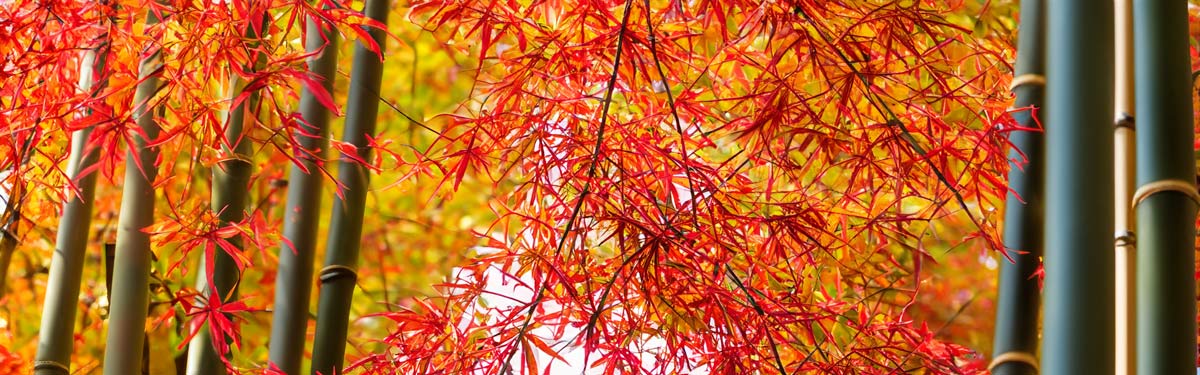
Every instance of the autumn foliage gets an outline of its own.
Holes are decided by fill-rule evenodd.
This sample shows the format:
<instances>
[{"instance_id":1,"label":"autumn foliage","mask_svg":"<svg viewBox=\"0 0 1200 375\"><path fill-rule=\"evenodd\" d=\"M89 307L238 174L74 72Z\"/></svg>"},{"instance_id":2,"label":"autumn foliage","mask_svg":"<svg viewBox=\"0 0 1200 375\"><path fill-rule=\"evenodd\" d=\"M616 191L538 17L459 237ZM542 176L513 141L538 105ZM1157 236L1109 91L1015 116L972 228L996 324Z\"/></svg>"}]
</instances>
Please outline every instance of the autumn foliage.
<instances>
[{"instance_id":1,"label":"autumn foliage","mask_svg":"<svg viewBox=\"0 0 1200 375\"><path fill-rule=\"evenodd\" d=\"M984 264L995 262L1008 161L1006 135L1013 130L1009 92L1016 7L1011 1L942 1L412 0L393 4L378 134L369 135L374 158L353 160L373 170L346 370L355 373L471 374L544 373L591 368L600 373L982 373L992 280ZM271 304L288 166L305 151L295 138L298 91L307 87L338 115L344 104L349 64L343 62L334 92L326 94L304 68L303 21L311 16L334 25L349 45L369 42L365 29L383 27L359 15L360 2L284 0L256 1L19 1L0 4L0 167L18 248L10 269L0 346L32 359L37 313L19 306L37 306L62 201L73 190L63 173L71 131L95 127L87 146L102 148L91 251L113 241L126 142L138 129L132 119L138 62L150 44L161 43L164 85L153 100L162 106L156 224L151 226L155 257L149 334L155 362L175 355L206 321L214 332L231 334L234 371L264 372ZM225 112L248 96L228 97L234 76L262 98L246 137L253 144L246 220L223 225L209 209L210 172L221 160ZM99 363L107 299L101 262L87 262L73 368L91 372ZM237 261L241 294L236 301L205 301L192 284L207 271L193 265L226 251ZM108 83L96 92L79 91L81 50L107 49L110 65L94 74ZM333 140L323 170L329 196L341 195L332 160L356 152L355 146ZM269 16L264 39L249 48L268 60L253 71L245 29ZM163 23L145 27L147 11L163 14ZM242 238L246 251L228 247L229 238ZM16 357L0 350L0 367Z\"/></svg>"},{"instance_id":2,"label":"autumn foliage","mask_svg":"<svg viewBox=\"0 0 1200 375\"><path fill-rule=\"evenodd\" d=\"M911 322L905 313L920 285L922 265L930 265L930 247L962 242L974 250L994 245L996 197L1005 191L997 173L1005 168L1004 143L1008 57L987 31L1006 24L985 18L968 28L940 15L965 9L940 5L802 3L765 5L754 2L634 3L538 3L528 6L509 3L436 2L415 4L414 19L481 59L477 81L484 98L453 117L437 139L444 145L428 158L456 184L465 173L502 183L518 180L492 208L501 220L486 232L495 251L463 267L471 275L446 286L446 295L409 312L387 314L402 324L401 333L392 337L401 370L456 373L472 367L503 368L515 353L580 345L606 368L668 373L703 366L717 373L820 371L847 374L870 368L885 372L925 367L949 372L964 365L968 349L936 342L931 329ZM531 300L507 310L476 306L489 266L511 275L531 274ZM583 326L580 337L537 336L534 327ZM942 225L955 225L954 239L937 239ZM486 323L459 311L486 312ZM425 345L431 332L442 347ZM645 356L654 357L654 367L642 367ZM439 332L447 324L461 330ZM643 344L663 340L658 349ZM479 351L497 354L477 359ZM533 369L532 357L520 361Z\"/></svg>"}]
</instances>

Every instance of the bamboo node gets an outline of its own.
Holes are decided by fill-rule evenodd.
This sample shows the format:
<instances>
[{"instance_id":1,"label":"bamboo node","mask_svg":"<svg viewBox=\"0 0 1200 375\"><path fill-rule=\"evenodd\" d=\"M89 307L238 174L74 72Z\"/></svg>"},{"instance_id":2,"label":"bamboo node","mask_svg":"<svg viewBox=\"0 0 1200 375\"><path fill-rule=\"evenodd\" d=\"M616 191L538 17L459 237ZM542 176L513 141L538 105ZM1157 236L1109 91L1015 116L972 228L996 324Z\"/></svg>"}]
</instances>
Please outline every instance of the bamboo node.
<instances>
[{"instance_id":1,"label":"bamboo node","mask_svg":"<svg viewBox=\"0 0 1200 375\"><path fill-rule=\"evenodd\" d=\"M1000 364L1013 362L1026 364L1034 369L1035 372L1039 372L1038 360L1031 354L1023 352L1013 351L1009 351L996 356L993 358L988 367L988 371L991 372Z\"/></svg>"},{"instance_id":2,"label":"bamboo node","mask_svg":"<svg viewBox=\"0 0 1200 375\"><path fill-rule=\"evenodd\" d=\"M1117 231L1114 236L1115 242L1115 247L1132 247L1136 245L1136 237L1134 232L1130 231Z\"/></svg>"},{"instance_id":3,"label":"bamboo node","mask_svg":"<svg viewBox=\"0 0 1200 375\"><path fill-rule=\"evenodd\" d=\"M353 269L349 267L340 265L330 265L322 268L319 273L319 280L322 282L326 282L345 274L355 278L357 277L357 272Z\"/></svg>"},{"instance_id":4,"label":"bamboo node","mask_svg":"<svg viewBox=\"0 0 1200 375\"><path fill-rule=\"evenodd\" d=\"M35 371L39 369L59 369L66 373L70 373L70 370L68 366L51 360L38 360L33 362Z\"/></svg>"},{"instance_id":5,"label":"bamboo node","mask_svg":"<svg viewBox=\"0 0 1200 375\"><path fill-rule=\"evenodd\" d=\"M1033 85L1044 86L1046 82L1045 77L1039 74L1022 74L1014 77L1010 84L1010 91L1013 91L1022 86L1027 85Z\"/></svg>"},{"instance_id":6,"label":"bamboo node","mask_svg":"<svg viewBox=\"0 0 1200 375\"><path fill-rule=\"evenodd\" d=\"M1195 203L1200 205L1200 194L1194 182L1178 180L1166 179L1148 183L1143 185L1136 190L1132 200L1132 208L1136 210L1139 204L1146 199L1155 194L1163 192L1177 192L1183 194L1191 199Z\"/></svg>"},{"instance_id":7,"label":"bamboo node","mask_svg":"<svg viewBox=\"0 0 1200 375\"><path fill-rule=\"evenodd\" d=\"M1135 119L1132 115L1122 112L1116 119L1114 125L1115 128L1127 128L1135 131Z\"/></svg>"}]
</instances>

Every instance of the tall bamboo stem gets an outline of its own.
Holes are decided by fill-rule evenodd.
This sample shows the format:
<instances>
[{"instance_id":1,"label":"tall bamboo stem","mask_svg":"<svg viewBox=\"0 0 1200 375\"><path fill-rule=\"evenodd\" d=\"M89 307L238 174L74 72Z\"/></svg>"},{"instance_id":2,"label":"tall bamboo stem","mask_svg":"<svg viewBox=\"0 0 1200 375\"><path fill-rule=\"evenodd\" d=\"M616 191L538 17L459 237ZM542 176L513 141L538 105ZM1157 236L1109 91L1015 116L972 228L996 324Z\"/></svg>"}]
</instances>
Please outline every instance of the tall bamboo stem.
<instances>
[{"instance_id":1,"label":"tall bamboo stem","mask_svg":"<svg viewBox=\"0 0 1200 375\"><path fill-rule=\"evenodd\" d=\"M6 296L7 286L8 271L15 248L17 240L12 233L15 226L14 224L0 230L0 301Z\"/></svg>"},{"instance_id":2,"label":"tall bamboo stem","mask_svg":"<svg viewBox=\"0 0 1200 375\"><path fill-rule=\"evenodd\" d=\"M162 64L162 53L160 45L147 46L148 53L139 65L139 82L134 99L134 116L141 132L132 134L127 145L126 169L115 250L108 331L103 372L111 374L134 374L143 371L145 328L149 306L149 278L152 259L149 235L143 230L154 223L155 190L153 184L158 172L157 160L159 153L157 147L148 145L158 138L160 130L155 117L158 108L151 103L159 88ZM155 10L149 10L145 26L147 30L160 22Z\"/></svg>"},{"instance_id":3,"label":"tall bamboo stem","mask_svg":"<svg viewBox=\"0 0 1200 375\"><path fill-rule=\"evenodd\" d=\"M301 93L300 106L303 123L293 136L303 150L295 155L297 163L291 166L289 192L285 216L283 244L280 249L269 357L270 364L286 374L299 374L304 351L312 285L314 255L318 238L317 234L320 215L323 176L320 171L320 162L324 159L330 115L329 109L319 102L313 92L305 88ZM328 93L332 93L337 64L337 34L335 29L316 18L307 19L306 50L310 52L324 51L308 62L309 71Z\"/></svg>"},{"instance_id":4,"label":"tall bamboo stem","mask_svg":"<svg viewBox=\"0 0 1200 375\"><path fill-rule=\"evenodd\" d=\"M251 142L246 136L246 129L258 121L255 110L260 106L260 94L255 91L250 93L249 97L236 105L229 113L221 144L222 152L229 156L219 162L212 172L212 212L216 214L221 226L244 221L251 169ZM208 301L218 300L227 303L237 300L237 284L241 277L235 261L226 251L216 251L212 260L212 284L207 279L208 259L203 259L196 283L197 288ZM226 373L225 361L230 353L224 353L225 358L217 351L214 340L232 341L233 337L212 337L206 323L189 343L187 375L213 375ZM246 67L247 71L257 70L265 61L265 56L256 48L261 37L256 30L265 30L270 17L265 11L259 27L247 26L246 34L246 52L255 59ZM232 81L231 98L238 98L246 89L246 81L236 76ZM227 239L234 251L243 251L243 245L239 235Z\"/></svg>"},{"instance_id":5,"label":"tall bamboo stem","mask_svg":"<svg viewBox=\"0 0 1200 375\"><path fill-rule=\"evenodd\" d=\"M1115 260L1112 241L1115 219L1113 201L1114 194L1112 115L1114 108L1114 6L1112 1L1056 0L1047 3L1047 61L1046 114L1047 180L1045 237L1044 322L1042 372L1048 374L1112 374L1115 366L1114 312L1115 298Z\"/></svg>"},{"instance_id":6,"label":"tall bamboo stem","mask_svg":"<svg viewBox=\"0 0 1200 375\"><path fill-rule=\"evenodd\" d=\"M253 105L251 100L246 100L230 113L224 137L230 146L222 147L235 158L220 162L213 170L212 210L218 214L221 225L240 222L244 219L245 202L251 166L248 160L250 149L249 142L241 138L243 131L244 118L250 116L245 107ZM237 299L236 285L240 277L236 264L232 257L223 250L215 251L212 261L212 281L210 285L205 274L208 270L207 259L201 261L195 287L209 301L217 300L228 303ZM227 340L228 338L213 338L206 326L202 327L198 334L189 342L189 359L187 375L225 374L225 367L214 345L213 340ZM235 236L227 239L234 251L242 251L242 240ZM256 121L251 117L248 121Z\"/></svg>"},{"instance_id":7,"label":"tall bamboo stem","mask_svg":"<svg viewBox=\"0 0 1200 375\"><path fill-rule=\"evenodd\" d=\"M1137 147L1137 189L1132 200L1139 224L1137 262L1137 328L1138 374L1188 374L1196 372L1196 342L1195 225L1198 197L1195 185L1195 162L1193 152L1193 120L1189 49L1188 2L1184 0L1135 0L1133 13L1136 80L1136 98L1139 108Z\"/></svg>"},{"instance_id":8,"label":"tall bamboo stem","mask_svg":"<svg viewBox=\"0 0 1200 375\"><path fill-rule=\"evenodd\" d=\"M46 294L44 300L34 372L38 375L64 375L70 373L70 358L73 351L75 321L93 204L97 172L82 173L97 162L99 148L88 144L93 128L89 127L73 132L71 142L71 153L68 161L67 174L77 190L68 192L60 220L56 241L56 248L52 256ZM106 61L110 48L108 35L100 36L98 47L93 50L87 51L81 65L80 88L94 97L106 86L108 76Z\"/></svg>"},{"instance_id":9,"label":"tall bamboo stem","mask_svg":"<svg viewBox=\"0 0 1200 375\"><path fill-rule=\"evenodd\" d=\"M1134 193L1135 159L1135 114L1133 36L1131 0L1115 0L1115 52L1116 56L1115 99L1115 125L1114 132L1115 146L1114 153L1115 192L1114 199L1116 218L1115 223L1116 233L1114 241L1115 249L1115 277L1116 297L1115 314L1116 369L1118 375L1136 374L1137 353L1135 349L1136 327L1136 226L1129 203Z\"/></svg>"},{"instance_id":10,"label":"tall bamboo stem","mask_svg":"<svg viewBox=\"0 0 1200 375\"><path fill-rule=\"evenodd\" d=\"M1031 375L1037 373L1038 316L1040 305L1040 286L1034 275L1041 263L1043 234L1042 214L1044 209L1043 192L1044 170L1045 166L1043 136L1039 130L1010 132L1009 140L1014 148L1009 152L1010 166L1008 177L1010 191L1006 199L1004 239L1007 258L1001 263L992 367L993 375ZM1016 97L1014 108L1033 108L1014 113L1014 117L1022 127L1036 129L1038 125L1034 116L1043 105L1044 89L1044 16L1042 0L1031 0L1021 3L1021 22L1018 38L1018 50L1013 87Z\"/></svg>"},{"instance_id":11,"label":"tall bamboo stem","mask_svg":"<svg viewBox=\"0 0 1200 375\"><path fill-rule=\"evenodd\" d=\"M343 185L342 199L335 200L326 252L325 266L320 273L321 286L313 354L313 374L342 374L350 308L357 276L356 267L361 239L364 208L368 185L368 169L347 155L341 155L338 169L339 180ZM371 160L368 136L374 135L383 67L381 57L370 51L361 41L356 44L351 75L345 130L342 140L357 147L357 157L361 160ZM386 26L390 0L367 0L364 15ZM384 29L373 29L368 31L382 53L386 42Z\"/></svg>"}]
</instances>

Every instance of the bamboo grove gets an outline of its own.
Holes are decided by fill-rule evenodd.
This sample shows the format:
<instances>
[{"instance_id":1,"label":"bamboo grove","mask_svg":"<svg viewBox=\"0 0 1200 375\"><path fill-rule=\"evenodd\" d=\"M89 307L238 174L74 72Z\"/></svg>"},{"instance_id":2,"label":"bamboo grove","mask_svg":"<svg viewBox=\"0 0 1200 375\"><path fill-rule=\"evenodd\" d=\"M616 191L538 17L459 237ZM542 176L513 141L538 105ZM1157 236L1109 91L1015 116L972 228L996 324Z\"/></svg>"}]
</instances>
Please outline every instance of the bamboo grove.
<instances>
[{"instance_id":1,"label":"bamboo grove","mask_svg":"<svg viewBox=\"0 0 1200 375\"><path fill-rule=\"evenodd\" d=\"M1191 75L1195 9L1183 1L1028 1L469 0L0 0L0 368L35 374L269 374L816 373L1182 373L1195 367L1195 164Z\"/></svg>"},{"instance_id":2,"label":"bamboo grove","mask_svg":"<svg viewBox=\"0 0 1200 375\"><path fill-rule=\"evenodd\" d=\"M1023 168L1010 169L1005 242L1013 262L1002 267L994 352L989 369L998 374L1192 373L1197 366L1195 261L1196 211L1200 201L1197 180L1190 59L1188 1L1116 1L1107 5L1082 1L1024 2L1016 75L1012 85L1017 95L1017 106L1040 110L1044 117L1029 115L1018 118L1030 131L1013 133L1013 160L1026 163ZM1044 256L1044 290L1039 288L1039 261ZM1043 306L1040 335L1042 348L1038 359L1039 306Z\"/></svg>"}]
</instances>

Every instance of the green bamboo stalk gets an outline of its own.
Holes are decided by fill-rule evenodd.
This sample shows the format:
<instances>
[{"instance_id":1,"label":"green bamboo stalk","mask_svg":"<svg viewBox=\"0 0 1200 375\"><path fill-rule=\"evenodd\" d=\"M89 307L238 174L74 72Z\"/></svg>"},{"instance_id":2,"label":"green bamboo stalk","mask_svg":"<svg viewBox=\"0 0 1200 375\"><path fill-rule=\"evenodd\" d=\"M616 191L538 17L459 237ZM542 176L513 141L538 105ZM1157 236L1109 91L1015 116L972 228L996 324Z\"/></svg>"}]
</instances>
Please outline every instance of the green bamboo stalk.
<instances>
[{"instance_id":1,"label":"green bamboo stalk","mask_svg":"<svg viewBox=\"0 0 1200 375\"><path fill-rule=\"evenodd\" d=\"M16 240L10 228L0 229L0 299L3 299L6 294L8 271L15 248Z\"/></svg>"},{"instance_id":2,"label":"green bamboo stalk","mask_svg":"<svg viewBox=\"0 0 1200 375\"><path fill-rule=\"evenodd\" d=\"M1112 374L1115 368L1114 309L1115 299L1114 274L1115 260L1111 235L1114 231L1113 137L1110 129L1114 107L1114 5L1112 1L1056 0L1047 3L1046 145L1047 149L1044 305L1042 372L1048 374Z\"/></svg>"},{"instance_id":3,"label":"green bamboo stalk","mask_svg":"<svg viewBox=\"0 0 1200 375\"><path fill-rule=\"evenodd\" d=\"M1139 106L1139 132L1137 140L1137 181L1139 188L1133 200L1139 225L1137 261L1138 312L1137 327L1138 374L1190 374L1196 371L1196 329L1195 238L1196 200L1193 122L1187 0L1134 0L1136 99Z\"/></svg>"},{"instance_id":4,"label":"green bamboo stalk","mask_svg":"<svg viewBox=\"0 0 1200 375\"><path fill-rule=\"evenodd\" d=\"M106 243L104 247L105 271L105 282L106 290L113 290L112 283L116 250L116 243ZM142 357L141 374L148 374L149 368L149 334L144 332L143 337Z\"/></svg>"},{"instance_id":5,"label":"green bamboo stalk","mask_svg":"<svg viewBox=\"0 0 1200 375\"><path fill-rule=\"evenodd\" d=\"M314 255L318 239L317 235L321 205L322 176L319 163L324 159L331 112L306 88L301 93L300 106L303 128L296 131L294 137L303 150L295 155L297 163L291 167L289 190L283 235L285 240L281 246L276 281L276 291L269 354L269 364L286 374L300 374L304 351L312 285ZM306 50L310 52L324 51L308 62L309 70L327 92L332 93L337 64L337 34L334 28L315 17L307 20L307 33Z\"/></svg>"},{"instance_id":6,"label":"green bamboo stalk","mask_svg":"<svg viewBox=\"0 0 1200 375\"><path fill-rule=\"evenodd\" d=\"M1115 50L1116 56L1115 101L1114 154L1115 192L1114 201L1116 218L1115 222L1116 234L1114 239L1115 255L1115 284L1116 290L1115 318L1116 365L1117 375L1136 375L1137 354L1135 348L1136 344L1136 225L1129 203L1133 195L1135 186L1135 132L1134 122L1135 110L1132 12L1130 0L1115 0Z\"/></svg>"},{"instance_id":7,"label":"green bamboo stalk","mask_svg":"<svg viewBox=\"0 0 1200 375\"><path fill-rule=\"evenodd\" d=\"M338 168L339 180L343 185L342 199L335 199L330 231L327 244L325 266L320 273L321 285L313 353L312 373L329 375L342 373L350 309L356 280L356 268L361 238L364 209L368 185L368 169L342 154ZM383 67L381 58L371 51L360 41L356 45L351 76L343 141L357 146L357 157L361 160L370 160L370 148L366 139L375 132ZM389 0L367 0L364 15L386 26L389 8ZM369 34L383 53L386 33L380 29L370 29Z\"/></svg>"},{"instance_id":8,"label":"green bamboo stalk","mask_svg":"<svg viewBox=\"0 0 1200 375\"><path fill-rule=\"evenodd\" d=\"M211 208L222 225L244 221L251 170L251 143L245 136L245 128L257 121L255 110L260 104L260 94L254 90L247 99L238 104L229 112L221 148L229 157L219 162L212 172L212 199ZM224 250L215 251L212 261L212 286L207 279L207 259L201 260L195 287L210 301L217 300L229 303L238 299L237 285L240 277L235 260ZM212 338L207 322L189 343L187 375L213 375L226 373L225 359L217 352L214 340L232 341L232 337ZM258 70L265 61L265 54L254 52L261 37L253 27L248 27L245 34L248 41L247 52L256 54L254 63L246 70ZM247 83L239 77L234 77L232 83L231 98L236 98L244 92ZM243 251L243 244L239 235L226 239L235 251ZM260 30L266 30L270 15L264 12Z\"/></svg>"},{"instance_id":9,"label":"green bamboo stalk","mask_svg":"<svg viewBox=\"0 0 1200 375\"><path fill-rule=\"evenodd\" d=\"M221 146L232 158L222 161L213 169L212 198L212 210L218 215L221 225L243 221L245 214L246 198L251 167L249 161L250 143L241 138L248 105L254 105L258 100L247 100L230 111L224 138L233 147ZM217 300L228 302L238 299L236 285L239 278L239 272L232 257L223 250L217 250L212 259L212 285L209 284L205 274L208 268L207 259L201 260L196 282L196 289L209 300ZM228 338L212 338L206 324L189 343L188 368L187 375L224 374L226 370L224 364L213 343L214 339L227 340ZM235 236L227 239L235 251L242 251L242 240Z\"/></svg>"},{"instance_id":10,"label":"green bamboo stalk","mask_svg":"<svg viewBox=\"0 0 1200 375\"><path fill-rule=\"evenodd\" d=\"M126 169L117 234L112 283L113 287L110 291L110 311L103 372L111 374L136 374L143 370L145 330L150 298L149 281L152 254L149 235L143 230L154 223L155 190L153 184L158 172L158 147L148 145L158 138L160 131L152 101L159 89L162 64L161 46L152 44L146 48L151 51L139 64L139 80L134 99L134 117L141 131L130 136L126 159ZM154 9L147 12L146 30L158 24L160 20Z\"/></svg>"},{"instance_id":11,"label":"green bamboo stalk","mask_svg":"<svg viewBox=\"0 0 1200 375\"><path fill-rule=\"evenodd\" d=\"M89 127L73 132L71 143L72 150L68 162L67 175L74 183L76 191L67 193L56 239L57 245L52 257L40 328L38 348L34 365L34 374L39 375L64 375L70 373L70 358L73 350L75 321L91 218L97 172L81 173L97 163L99 148L87 143L94 128ZM109 50L109 41L107 35L101 38L99 46L87 52L83 60L80 77L80 88L94 96L107 85L107 72L106 61Z\"/></svg>"},{"instance_id":12,"label":"green bamboo stalk","mask_svg":"<svg viewBox=\"0 0 1200 375\"><path fill-rule=\"evenodd\" d=\"M1045 168L1044 141L1041 130L1010 132L1009 140L1013 148L1009 151L1010 168L1008 176L1010 191L1006 199L1004 241L1007 259L1002 260L1000 269L992 368L994 375L1037 375L1038 318L1040 307L1040 285L1034 275L1041 262L1043 234L1042 214L1044 210L1043 188ZM1028 0L1021 3L1021 21L1018 38L1018 48L1013 89L1016 95L1015 108L1043 108L1044 87L1038 80L1044 80L1044 33L1045 21L1042 0ZM1022 127L1036 129L1035 110L1022 110L1013 114L1014 118Z\"/></svg>"}]
</instances>

